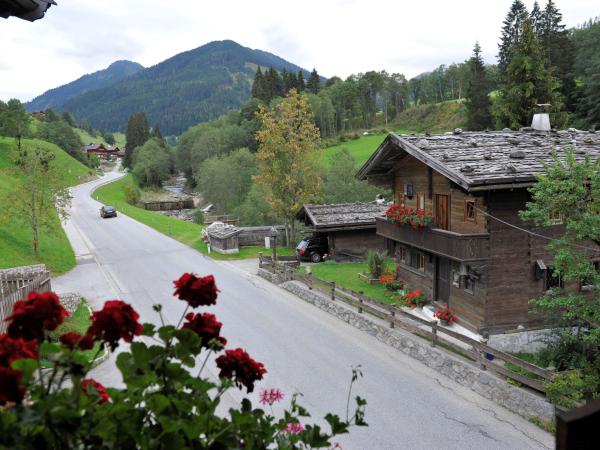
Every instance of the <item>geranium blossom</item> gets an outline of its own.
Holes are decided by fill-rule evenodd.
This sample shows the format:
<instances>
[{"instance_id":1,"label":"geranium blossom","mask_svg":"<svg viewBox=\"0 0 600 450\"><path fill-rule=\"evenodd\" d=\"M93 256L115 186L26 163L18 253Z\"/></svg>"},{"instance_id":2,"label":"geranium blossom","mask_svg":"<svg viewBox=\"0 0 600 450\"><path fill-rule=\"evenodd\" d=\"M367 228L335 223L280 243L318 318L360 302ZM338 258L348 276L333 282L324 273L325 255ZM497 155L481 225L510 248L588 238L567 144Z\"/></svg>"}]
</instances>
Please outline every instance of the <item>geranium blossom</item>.
<instances>
[{"instance_id":1,"label":"geranium blossom","mask_svg":"<svg viewBox=\"0 0 600 450\"><path fill-rule=\"evenodd\" d=\"M139 317L138 313L128 304L119 300L106 301L102 310L93 312L92 317L92 324L88 330L87 335L93 338L105 341L110 345L113 350L118 346L118 341L122 338L127 342L131 342L134 336L141 334L142 326L138 321Z\"/></svg>"},{"instance_id":2,"label":"geranium blossom","mask_svg":"<svg viewBox=\"0 0 600 450\"><path fill-rule=\"evenodd\" d=\"M264 374L267 372L262 363L255 361L241 347L233 350L226 350L224 355L219 356L215 361L217 366L220 370L219 377L231 379L235 377L235 384L240 388L245 385L247 392L252 392L254 388L254 382L262 379Z\"/></svg>"},{"instance_id":3,"label":"geranium blossom","mask_svg":"<svg viewBox=\"0 0 600 450\"><path fill-rule=\"evenodd\" d=\"M259 402L264 405L269 404L267 405L272 405L277 402L283 400L284 396L283 392L276 388L269 389L262 389L260 393L260 398Z\"/></svg>"},{"instance_id":4,"label":"geranium blossom","mask_svg":"<svg viewBox=\"0 0 600 450\"><path fill-rule=\"evenodd\" d=\"M42 341L45 337L45 330L52 331L58 327L69 314L66 309L62 306L57 295L52 292L31 292L28 296L27 300L21 300L16 302L13 308L13 313L6 320L10 322L7 331L8 335L14 338L22 338L26 340L33 340Z\"/></svg>"},{"instance_id":5,"label":"geranium blossom","mask_svg":"<svg viewBox=\"0 0 600 450\"><path fill-rule=\"evenodd\" d=\"M210 275L199 278L195 275L191 273L184 273L179 279L174 281L174 284L176 288L173 295L178 297L181 300L187 301L189 305L193 307L215 305L219 290L216 286L214 276Z\"/></svg>"}]
</instances>

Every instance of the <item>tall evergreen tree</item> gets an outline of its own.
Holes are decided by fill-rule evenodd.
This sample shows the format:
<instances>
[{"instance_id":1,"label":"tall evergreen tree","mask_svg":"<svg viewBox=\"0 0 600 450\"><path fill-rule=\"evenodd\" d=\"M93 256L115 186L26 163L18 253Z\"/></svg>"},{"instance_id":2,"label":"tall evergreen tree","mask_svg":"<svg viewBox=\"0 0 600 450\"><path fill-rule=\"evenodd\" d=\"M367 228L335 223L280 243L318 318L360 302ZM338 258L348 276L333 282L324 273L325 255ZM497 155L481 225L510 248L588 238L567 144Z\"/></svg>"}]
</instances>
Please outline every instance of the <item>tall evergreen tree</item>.
<instances>
[{"instance_id":1,"label":"tall evergreen tree","mask_svg":"<svg viewBox=\"0 0 600 450\"><path fill-rule=\"evenodd\" d=\"M533 5L532 10L530 15L532 27L535 35L539 38L540 37L541 29L543 26L543 22L544 18L538 2L536 0Z\"/></svg>"},{"instance_id":2,"label":"tall evergreen tree","mask_svg":"<svg viewBox=\"0 0 600 450\"><path fill-rule=\"evenodd\" d=\"M552 0L549 0L541 14L541 18L537 34L540 40L549 67L553 67L554 73L561 83L561 92L566 99L570 99L575 88L575 83L573 71L573 67L575 58L575 52L574 45L569 37L569 33L562 21L562 15ZM573 105L569 103L569 108Z\"/></svg>"},{"instance_id":3,"label":"tall evergreen tree","mask_svg":"<svg viewBox=\"0 0 600 450\"><path fill-rule=\"evenodd\" d=\"M281 78L278 72L272 66L265 72L265 89L266 93L265 97L265 101L269 102L275 98L283 95L283 86Z\"/></svg>"},{"instance_id":4,"label":"tall evergreen tree","mask_svg":"<svg viewBox=\"0 0 600 450\"><path fill-rule=\"evenodd\" d=\"M252 87L251 93L252 97L257 98L261 100L265 100L265 91L264 87L265 87L264 77L260 66L258 66Z\"/></svg>"},{"instance_id":5,"label":"tall evergreen tree","mask_svg":"<svg viewBox=\"0 0 600 450\"><path fill-rule=\"evenodd\" d=\"M313 70L311 73L306 85L306 89L311 93L316 94L319 92L320 88L320 79L316 69L313 68Z\"/></svg>"},{"instance_id":6,"label":"tall evergreen tree","mask_svg":"<svg viewBox=\"0 0 600 450\"><path fill-rule=\"evenodd\" d=\"M502 30L501 39L499 46L498 63L501 74L504 73L507 67L510 62L514 47L518 44L522 30L524 20L528 18L528 13L524 3L520 0L514 0L504 21Z\"/></svg>"},{"instance_id":7,"label":"tall evergreen tree","mask_svg":"<svg viewBox=\"0 0 600 450\"><path fill-rule=\"evenodd\" d=\"M305 81L304 78L302 71L298 71L297 78L297 91L300 92L300 93L305 91L306 87Z\"/></svg>"},{"instance_id":8,"label":"tall evergreen tree","mask_svg":"<svg viewBox=\"0 0 600 450\"><path fill-rule=\"evenodd\" d=\"M489 96L489 83L483 59L481 55L481 48L478 42L475 43L473 55L469 61L469 82L466 95L467 99L466 107L467 111L467 129L477 131L492 127L491 102Z\"/></svg>"},{"instance_id":9,"label":"tall evergreen tree","mask_svg":"<svg viewBox=\"0 0 600 450\"><path fill-rule=\"evenodd\" d=\"M133 154L136 148L144 144L150 137L150 130L145 112L136 112L131 115L128 121L126 133L126 146L123 164L126 167L131 167L133 162Z\"/></svg>"},{"instance_id":10,"label":"tall evergreen tree","mask_svg":"<svg viewBox=\"0 0 600 450\"><path fill-rule=\"evenodd\" d=\"M546 66L546 59L532 28L530 18L523 21L522 32L513 50L509 64L506 68L496 106L496 115L502 125L513 128L517 128L530 125L532 117L536 104L548 103L552 105L551 112L557 113L562 108L562 96L558 90L560 83Z\"/></svg>"}]
</instances>

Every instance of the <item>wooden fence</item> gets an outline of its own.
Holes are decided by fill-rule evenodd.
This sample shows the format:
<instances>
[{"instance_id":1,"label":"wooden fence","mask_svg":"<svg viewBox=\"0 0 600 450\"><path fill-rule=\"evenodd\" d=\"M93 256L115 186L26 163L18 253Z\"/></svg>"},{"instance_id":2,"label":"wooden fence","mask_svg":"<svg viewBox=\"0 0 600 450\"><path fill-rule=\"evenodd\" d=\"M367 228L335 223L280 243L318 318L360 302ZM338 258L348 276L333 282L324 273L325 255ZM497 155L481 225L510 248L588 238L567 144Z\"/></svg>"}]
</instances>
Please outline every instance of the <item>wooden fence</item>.
<instances>
[{"instance_id":1,"label":"wooden fence","mask_svg":"<svg viewBox=\"0 0 600 450\"><path fill-rule=\"evenodd\" d=\"M194 208L194 203L193 199L189 198L190 199L174 200L162 201L148 202L144 202L143 205L144 209L154 211L164 211L173 210L190 209Z\"/></svg>"},{"instance_id":2,"label":"wooden fence","mask_svg":"<svg viewBox=\"0 0 600 450\"><path fill-rule=\"evenodd\" d=\"M204 217L204 225L207 226L213 223L214 222L222 222L226 224L235 225L236 225L238 220L237 217L229 215L211 215L205 214Z\"/></svg>"},{"instance_id":3,"label":"wooden fence","mask_svg":"<svg viewBox=\"0 0 600 450\"><path fill-rule=\"evenodd\" d=\"M14 268L12 269L0 270L0 333L5 332L7 327L5 320L12 312L14 304L19 300L25 299L31 291L51 291L50 275L45 266L46 265L34 265Z\"/></svg>"},{"instance_id":4,"label":"wooden fence","mask_svg":"<svg viewBox=\"0 0 600 450\"><path fill-rule=\"evenodd\" d=\"M262 257L259 265L283 276L283 280L294 280L302 282L311 290L316 290L322 292L332 301L341 301L357 309L358 314L368 313L389 323L390 328L401 328L411 333L429 340L432 346L440 345L473 361L478 362L481 370L491 370L502 376L506 377L532 389L545 394L544 383L552 379L554 371L531 364L505 352L490 347L485 342L481 342L447 328L439 326L438 320L429 321L416 316L400 308L380 302L363 294L337 285L335 281L331 282L321 279L310 274L299 274L297 268L281 267L287 265L278 262L274 263L268 258ZM507 362L534 375L534 379L516 372L505 366Z\"/></svg>"}]
</instances>

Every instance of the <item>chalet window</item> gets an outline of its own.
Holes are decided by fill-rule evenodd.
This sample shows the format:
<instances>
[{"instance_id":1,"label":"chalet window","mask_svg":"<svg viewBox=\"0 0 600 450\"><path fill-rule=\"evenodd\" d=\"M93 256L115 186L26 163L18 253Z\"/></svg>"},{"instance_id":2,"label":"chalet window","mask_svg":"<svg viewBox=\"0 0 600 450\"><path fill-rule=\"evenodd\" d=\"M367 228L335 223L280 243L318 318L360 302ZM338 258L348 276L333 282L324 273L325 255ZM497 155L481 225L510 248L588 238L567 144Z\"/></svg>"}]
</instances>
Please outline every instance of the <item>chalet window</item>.
<instances>
[{"instance_id":1,"label":"chalet window","mask_svg":"<svg viewBox=\"0 0 600 450\"><path fill-rule=\"evenodd\" d=\"M426 209L425 208L425 198L424 193L417 193L416 196L416 205L417 209L422 210Z\"/></svg>"},{"instance_id":2,"label":"chalet window","mask_svg":"<svg viewBox=\"0 0 600 450\"><path fill-rule=\"evenodd\" d=\"M405 197L410 198L412 198L414 195L413 183L407 183L405 184L404 185L404 193Z\"/></svg>"},{"instance_id":3,"label":"chalet window","mask_svg":"<svg viewBox=\"0 0 600 450\"><path fill-rule=\"evenodd\" d=\"M467 200L465 200L464 211L464 221L467 222L475 222L476 224L477 212L475 204L475 201Z\"/></svg>"},{"instance_id":4,"label":"chalet window","mask_svg":"<svg viewBox=\"0 0 600 450\"><path fill-rule=\"evenodd\" d=\"M422 253L414 250L410 252L410 266L413 268L423 272L425 271L425 255Z\"/></svg>"},{"instance_id":5,"label":"chalet window","mask_svg":"<svg viewBox=\"0 0 600 450\"><path fill-rule=\"evenodd\" d=\"M464 282L464 289L469 292L472 293L474 292L477 279L479 278L477 274L472 270L470 266L467 266L467 274L465 275Z\"/></svg>"},{"instance_id":6,"label":"chalet window","mask_svg":"<svg viewBox=\"0 0 600 450\"><path fill-rule=\"evenodd\" d=\"M563 216L560 212L556 211L550 211L549 216L549 221L550 225L559 225L563 224L564 217Z\"/></svg>"},{"instance_id":7,"label":"chalet window","mask_svg":"<svg viewBox=\"0 0 600 450\"><path fill-rule=\"evenodd\" d=\"M396 256L398 261L403 263L407 263L407 251L406 247L400 246L399 245L396 249Z\"/></svg>"},{"instance_id":8,"label":"chalet window","mask_svg":"<svg viewBox=\"0 0 600 450\"><path fill-rule=\"evenodd\" d=\"M554 270L547 270L546 283L546 287L545 285L546 290L557 288L564 288L564 281L562 275L560 271Z\"/></svg>"}]
</instances>

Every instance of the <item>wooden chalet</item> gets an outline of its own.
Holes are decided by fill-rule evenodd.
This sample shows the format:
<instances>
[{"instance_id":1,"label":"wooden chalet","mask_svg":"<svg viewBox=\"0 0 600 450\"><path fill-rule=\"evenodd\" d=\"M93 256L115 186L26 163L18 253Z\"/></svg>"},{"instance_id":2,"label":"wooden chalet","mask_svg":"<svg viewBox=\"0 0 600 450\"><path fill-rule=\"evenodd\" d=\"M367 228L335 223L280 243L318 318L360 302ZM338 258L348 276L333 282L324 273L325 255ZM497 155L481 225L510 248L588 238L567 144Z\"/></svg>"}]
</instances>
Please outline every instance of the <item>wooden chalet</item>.
<instances>
[{"instance_id":1,"label":"wooden chalet","mask_svg":"<svg viewBox=\"0 0 600 450\"><path fill-rule=\"evenodd\" d=\"M88 156L92 155L96 155L99 159L108 160L113 160L124 156L124 151L122 151L117 147L106 147L101 143L89 143L84 145L84 151Z\"/></svg>"},{"instance_id":2,"label":"wooden chalet","mask_svg":"<svg viewBox=\"0 0 600 450\"><path fill-rule=\"evenodd\" d=\"M384 251L384 239L376 234L376 217L383 216L389 205L370 202L368 203L357 203L322 205L305 204L296 215L297 219L303 222L316 234L320 234L328 236L329 255L337 260L350 259L365 259L369 249Z\"/></svg>"},{"instance_id":3,"label":"wooden chalet","mask_svg":"<svg viewBox=\"0 0 600 450\"><path fill-rule=\"evenodd\" d=\"M461 324L479 333L490 334L543 325L541 318L529 313L528 300L539 297L554 284L562 282L550 273L551 253L545 249L549 241L527 232L532 231L548 237L557 236L561 233L560 217L550 218L556 225L540 228L520 220L518 213L530 198L527 188L536 183L536 175L544 173L543 163L552 163L551 151L556 150L560 158L564 149L574 145L575 158L582 159L587 155L600 156L600 134L571 130L554 132L520 131L447 133L443 135L422 136L390 134L358 172L358 178L393 189L396 203L401 203L410 208L430 210L435 218L434 226L421 229L393 223L382 217L376 218L376 233L385 239L389 254L394 254L399 266L399 275L413 287L423 289L434 302L445 303L455 310Z\"/></svg>"}]
</instances>

